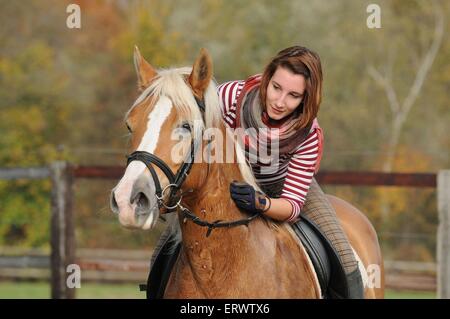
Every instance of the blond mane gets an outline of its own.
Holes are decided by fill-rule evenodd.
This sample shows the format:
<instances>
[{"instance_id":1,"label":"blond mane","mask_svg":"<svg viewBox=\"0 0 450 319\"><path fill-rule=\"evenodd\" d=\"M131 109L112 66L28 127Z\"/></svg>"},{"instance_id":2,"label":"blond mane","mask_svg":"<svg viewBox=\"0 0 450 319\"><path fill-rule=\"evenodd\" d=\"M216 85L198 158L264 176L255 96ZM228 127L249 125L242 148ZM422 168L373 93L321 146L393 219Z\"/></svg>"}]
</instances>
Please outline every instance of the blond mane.
<instances>
[{"instance_id":1,"label":"blond mane","mask_svg":"<svg viewBox=\"0 0 450 319\"><path fill-rule=\"evenodd\" d=\"M184 68L164 69L158 70L158 74L149 87L148 86L136 100L126 115L126 118L135 107L151 96L155 98L162 96L168 97L172 102L181 119L186 120L194 125L193 132L195 137L202 139L202 134L205 129L212 128L219 128L223 126L222 113L217 92L217 85L214 79L211 81L205 93L204 98L206 112L204 120L193 94L185 79L191 74L192 67L182 67ZM237 160L239 164L239 168L244 181L255 187L256 189L260 190L255 179L251 168L246 161L244 153L239 143L234 143Z\"/></svg>"}]
</instances>

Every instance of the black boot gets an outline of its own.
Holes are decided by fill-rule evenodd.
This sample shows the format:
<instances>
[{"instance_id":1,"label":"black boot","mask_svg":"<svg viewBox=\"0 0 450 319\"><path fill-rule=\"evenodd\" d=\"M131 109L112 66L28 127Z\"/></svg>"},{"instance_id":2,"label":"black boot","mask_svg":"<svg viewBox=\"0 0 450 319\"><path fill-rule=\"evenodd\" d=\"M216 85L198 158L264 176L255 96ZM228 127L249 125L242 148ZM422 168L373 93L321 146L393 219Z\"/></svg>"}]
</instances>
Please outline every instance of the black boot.
<instances>
[{"instance_id":1,"label":"black boot","mask_svg":"<svg viewBox=\"0 0 450 319\"><path fill-rule=\"evenodd\" d=\"M150 271L148 276L146 288L147 294L147 299L162 299L173 267L178 257L180 251L181 245L180 243L174 243L175 234L172 229L168 227L162 234L158 241L150 263Z\"/></svg>"},{"instance_id":2,"label":"black boot","mask_svg":"<svg viewBox=\"0 0 450 319\"><path fill-rule=\"evenodd\" d=\"M350 299L364 299L364 290L362 278L359 268L356 268L354 271L349 274L346 275L348 288L348 294L347 298Z\"/></svg>"}]
</instances>

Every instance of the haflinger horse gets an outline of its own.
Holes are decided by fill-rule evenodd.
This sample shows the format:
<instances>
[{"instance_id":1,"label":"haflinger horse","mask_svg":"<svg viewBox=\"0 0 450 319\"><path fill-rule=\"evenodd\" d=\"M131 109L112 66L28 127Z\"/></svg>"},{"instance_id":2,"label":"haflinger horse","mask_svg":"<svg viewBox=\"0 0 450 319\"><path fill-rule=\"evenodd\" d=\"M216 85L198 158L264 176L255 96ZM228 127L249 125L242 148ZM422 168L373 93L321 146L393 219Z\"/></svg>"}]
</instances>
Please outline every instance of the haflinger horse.
<instances>
[{"instance_id":1,"label":"haflinger horse","mask_svg":"<svg viewBox=\"0 0 450 319\"><path fill-rule=\"evenodd\" d=\"M130 155L125 173L111 195L111 207L122 225L128 228L153 229L159 217L178 216L169 219L182 244L178 258L173 268L164 294L164 298L321 298L320 284L307 253L290 226L286 223L275 221L260 215L252 216L240 210L230 198L229 185L233 180L244 181L259 189L252 174L251 168L242 160L245 155L238 143L234 143L234 161L229 162L193 160L211 141L201 136L208 127L218 129L224 136L228 134L222 119L215 83L212 77L212 61L206 50L202 49L192 68L154 69L135 48L134 58L140 95L126 114L126 124L131 134ZM365 287L365 298L382 298L384 294L383 264L376 233L367 218L352 205L336 197L328 196L361 263L360 268L363 272L371 265L379 265L381 269L381 280L378 286ZM175 139L173 133L181 131L188 134L180 149L180 141ZM181 153L182 149L184 153L181 159L174 159L174 153ZM178 152L172 150L178 147Z\"/></svg>"}]
</instances>

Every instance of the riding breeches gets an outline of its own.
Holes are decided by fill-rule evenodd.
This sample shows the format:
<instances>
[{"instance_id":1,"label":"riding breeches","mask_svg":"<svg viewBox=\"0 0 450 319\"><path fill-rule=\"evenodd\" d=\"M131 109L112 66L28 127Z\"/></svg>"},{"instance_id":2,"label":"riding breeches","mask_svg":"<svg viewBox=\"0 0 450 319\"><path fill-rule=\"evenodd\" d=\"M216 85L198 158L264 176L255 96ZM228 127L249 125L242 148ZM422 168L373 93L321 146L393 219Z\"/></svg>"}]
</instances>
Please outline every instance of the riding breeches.
<instances>
[{"instance_id":1,"label":"riding breeches","mask_svg":"<svg viewBox=\"0 0 450 319\"><path fill-rule=\"evenodd\" d=\"M324 193L314 178L313 178L300 216L306 216L311 220L323 231L325 235L332 244L340 256L346 274L350 274L357 269L358 265L347 237L337 217L334 209L329 202Z\"/></svg>"}]
</instances>

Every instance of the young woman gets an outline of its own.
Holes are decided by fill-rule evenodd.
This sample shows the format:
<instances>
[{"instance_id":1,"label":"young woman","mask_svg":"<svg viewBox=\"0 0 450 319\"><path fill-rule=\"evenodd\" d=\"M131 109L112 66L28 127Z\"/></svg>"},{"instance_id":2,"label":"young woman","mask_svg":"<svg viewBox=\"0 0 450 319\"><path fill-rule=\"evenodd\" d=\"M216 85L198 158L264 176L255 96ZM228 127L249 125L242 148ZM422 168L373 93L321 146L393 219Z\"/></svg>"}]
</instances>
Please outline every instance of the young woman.
<instances>
[{"instance_id":1,"label":"young woman","mask_svg":"<svg viewBox=\"0 0 450 319\"><path fill-rule=\"evenodd\" d=\"M244 81L232 81L219 85L218 91L223 111L223 119L230 128L257 129L256 141L251 142L252 138L245 140L247 159L256 155L256 160L250 161L256 180L265 194L257 191L249 184L234 181L230 186L230 195L238 207L251 213L258 212L276 220L294 223L304 215L308 217L321 228L332 244L340 257L346 274L348 290L346 298L363 298L363 287L360 273L351 247L333 209L313 177L319 168L323 147L323 134L316 117L320 106L322 93L322 72L320 58L316 53L304 47L294 46L282 50L269 62L262 75L255 75ZM270 163L258 157L258 151L254 145L272 145L275 141L278 149L270 158ZM277 132L276 137L272 138L273 134L269 134L274 128Z\"/></svg>"}]
</instances>

